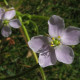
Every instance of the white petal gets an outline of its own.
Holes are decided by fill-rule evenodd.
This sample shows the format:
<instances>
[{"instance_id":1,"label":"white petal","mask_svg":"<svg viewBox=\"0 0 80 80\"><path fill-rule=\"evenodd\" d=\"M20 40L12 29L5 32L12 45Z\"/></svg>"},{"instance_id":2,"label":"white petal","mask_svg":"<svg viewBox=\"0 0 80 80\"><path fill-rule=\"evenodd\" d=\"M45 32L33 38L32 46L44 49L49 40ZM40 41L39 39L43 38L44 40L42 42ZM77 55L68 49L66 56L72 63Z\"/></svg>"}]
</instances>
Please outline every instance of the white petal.
<instances>
[{"instance_id":1,"label":"white petal","mask_svg":"<svg viewBox=\"0 0 80 80\"><path fill-rule=\"evenodd\" d=\"M60 45L55 48L55 52L57 60L66 64L71 64L73 61L74 57L74 53L72 49L72 48L69 47L64 45Z\"/></svg>"},{"instance_id":2,"label":"white petal","mask_svg":"<svg viewBox=\"0 0 80 80\"><path fill-rule=\"evenodd\" d=\"M54 49L52 49L49 47L48 46L48 51L44 52L39 54L39 65L42 67L46 67L51 65L55 65L55 64L57 60L56 58Z\"/></svg>"},{"instance_id":3,"label":"white petal","mask_svg":"<svg viewBox=\"0 0 80 80\"><path fill-rule=\"evenodd\" d=\"M14 28L19 28L21 25L20 21L17 19L12 19L14 20L10 20L9 25Z\"/></svg>"},{"instance_id":4,"label":"white petal","mask_svg":"<svg viewBox=\"0 0 80 80\"><path fill-rule=\"evenodd\" d=\"M9 20L13 18L16 14L16 12L14 8L12 7L13 8L9 8L8 11L6 11L4 15L4 19Z\"/></svg>"},{"instance_id":5,"label":"white petal","mask_svg":"<svg viewBox=\"0 0 80 80\"><path fill-rule=\"evenodd\" d=\"M80 43L80 28L72 27L68 27L67 30L66 28L62 34L61 38L61 42L66 45L78 45L76 44Z\"/></svg>"},{"instance_id":6,"label":"white petal","mask_svg":"<svg viewBox=\"0 0 80 80\"><path fill-rule=\"evenodd\" d=\"M45 44L46 46L48 44L48 40L47 37L40 35L41 36L36 36L31 38L31 39L28 43L29 47L35 52L41 52L43 47L45 48Z\"/></svg>"},{"instance_id":7,"label":"white petal","mask_svg":"<svg viewBox=\"0 0 80 80\"><path fill-rule=\"evenodd\" d=\"M4 27L3 27L1 31L2 36L6 37L10 36L12 32L10 28L11 27L6 27L8 26Z\"/></svg>"},{"instance_id":8,"label":"white petal","mask_svg":"<svg viewBox=\"0 0 80 80\"><path fill-rule=\"evenodd\" d=\"M4 9L0 8L0 18L1 20L5 11Z\"/></svg>"},{"instance_id":9,"label":"white petal","mask_svg":"<svg viewBox=\"0 0 80 80\"><path fill-rule=\"evenodd\" d=\"M54 15L48 20L49 30L48 31L50 36L52 37L56 37L60 36L60 35L63 30L65 26L64 21L61 17Z\"/></svg>"}]
</instances>

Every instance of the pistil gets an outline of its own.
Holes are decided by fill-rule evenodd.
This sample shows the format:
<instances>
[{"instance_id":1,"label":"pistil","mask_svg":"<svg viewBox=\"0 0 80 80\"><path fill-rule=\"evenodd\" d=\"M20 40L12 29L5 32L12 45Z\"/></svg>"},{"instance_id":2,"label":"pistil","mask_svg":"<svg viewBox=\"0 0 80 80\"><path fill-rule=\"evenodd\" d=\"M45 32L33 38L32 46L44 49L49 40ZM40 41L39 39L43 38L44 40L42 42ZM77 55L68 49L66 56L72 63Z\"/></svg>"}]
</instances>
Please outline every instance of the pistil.
<instances>
[{"instance_id":1,"label":"pistil","mask_svg":"<svg viewBox=\"0 0 80 80\"><path fill-rule=\"evenodd\" d=\"M57 37L59 38L55 38L53 37L51 42L51 46L56 46L60 45L60 39L59 41L60 36Z\"/></svg>"}]
</instances>

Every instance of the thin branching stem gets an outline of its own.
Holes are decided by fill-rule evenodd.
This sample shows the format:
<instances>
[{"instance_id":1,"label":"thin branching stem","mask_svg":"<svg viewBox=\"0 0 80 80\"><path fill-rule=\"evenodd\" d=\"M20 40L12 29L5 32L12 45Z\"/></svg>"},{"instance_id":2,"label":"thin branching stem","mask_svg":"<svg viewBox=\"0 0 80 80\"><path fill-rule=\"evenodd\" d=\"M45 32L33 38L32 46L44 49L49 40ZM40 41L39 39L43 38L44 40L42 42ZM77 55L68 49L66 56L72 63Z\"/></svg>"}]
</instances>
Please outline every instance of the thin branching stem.
<instances>
[{"instance_id":1,"label":"thin branching stem","mask_svg":"<svg viewBox=\"0 0 80 80\"><path fill-rule=\"evenodd\" d=\"M5 0L4 1L4 2L6 5L7 6L8 6L8 2Z\"/></svg>"},{"instance_id":2,"label":"thin branching stem","mask_svg":"<svg viewBox=\"0 0 80 80\"><path fill-rule=\"evenodd\" d=\"M23 33L24 31L27 41L31 40L30 39L28 32L22 21L22 19L19 15L19 19L22 25ZM43 80L46 80L46 77L44 72L42 68L41 67L39 68L42 76ZM38 58L35 52L32 51L34 57L36 61L37 64L38 62Z\"/></svg>"},{"instance_id":3,"label":"thin branching stem","mask_svg":"<svg viewBox=\"0 0 80 80\"><path fill-rule=\"evenodd\" d=\"M39 34L39 32L37 24L32 20L28 20L23 23L26 24L27 24L28 21L29 23L33 24L35 30L38 36Z\"/></svg>"}]
</instances>

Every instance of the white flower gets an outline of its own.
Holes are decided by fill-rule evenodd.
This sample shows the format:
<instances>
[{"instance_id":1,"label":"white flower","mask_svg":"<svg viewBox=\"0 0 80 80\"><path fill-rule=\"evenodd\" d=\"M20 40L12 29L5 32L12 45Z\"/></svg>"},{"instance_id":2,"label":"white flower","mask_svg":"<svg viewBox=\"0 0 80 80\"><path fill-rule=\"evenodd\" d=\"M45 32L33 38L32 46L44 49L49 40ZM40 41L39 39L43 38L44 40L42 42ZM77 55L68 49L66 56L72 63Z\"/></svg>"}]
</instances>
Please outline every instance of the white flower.
<instances>
[{"instance_id":1,"label":"white flower","mask_svg":"<svg viewBox=\"0 0 80 80\"><path fill-rule=\"evenodd\" d=\"M32 37L32 39L28 42L29 46L34 52L39 53L40 53L39 56L39 65L42 67L46 67L50 65L54 65L55 64L57 60L66 64L71 64L73 61L74 57L74 53L71 47L67 46L68 45L78 45L76 44L80 43L80 29L75 27L69 27L65 29L64 21L61 17L54 15L48 20L49 29L49 33L50 37L40 36L42 35L38 36Z\"/></svg>"},{"instance_id":2,"label":"white flower","mask_svg":"<svg viewBox=\"0 0 80 80\"><path fill-rule=\"evenodd\" d=\"M16 12L14 8L13 7L8 9L7 8L7 12L5 9L1 8L0 9L0 26L4 26L3 27L1 31L1 34L5 37L9 37L7 36L11 35L12 31L11 32L11 27L15 28L19 28L21 25L20 21L17 19L12 19L16 14ZM8 24L7 25L3 24L7 22Z\"/></svg>"}]
</instances>

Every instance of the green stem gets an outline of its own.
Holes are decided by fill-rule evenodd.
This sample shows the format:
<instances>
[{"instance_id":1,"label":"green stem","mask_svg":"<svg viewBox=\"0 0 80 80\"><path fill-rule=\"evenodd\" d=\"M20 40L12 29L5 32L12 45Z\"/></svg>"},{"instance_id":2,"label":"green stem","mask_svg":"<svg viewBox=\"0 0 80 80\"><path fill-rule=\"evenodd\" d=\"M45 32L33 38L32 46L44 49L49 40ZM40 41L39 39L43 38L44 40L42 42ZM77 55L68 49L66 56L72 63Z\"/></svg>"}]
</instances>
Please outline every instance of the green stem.
<instances>
[{"instance_id":1,"label":"green stem","mask_svg":"<svg viewBox=\"0 0 80 80\"><path fill-rule=\"evenodd\" d=\"M38 27L37 25L34 21L30 20L30 21L36 28L37 36L39 34Z\"/></svg>"},{"instance_id":2,"label":"green stem","mask_svg":"<svg viewBox=\"0 0 80 80\"><path fill-rule=\"evenodd\" d=\"M24 76L26 74L27 74L32 71L40 67L39 64L36 64L36 65L27 70L26 70L23 72L13 76L5 77L0 78L0 80L10 80L15 79L19 77Z\"/></svg>"},{"instance_id":3,"label":"green stem","mask_svg":"<svg viewBox=\"0 0 80 80\"><path fill-rule=\"evenodd\" d=\"M24 14L24 15L20 13L17 11L17 14L20 14L23 18L25 16L29 18L30 19L37 19L48 20L49 18L49 17L36 15Z\"/></svg>"},{"instance_id":4,"label":"green stem","mask_svg":"<svg viewBox=\"0 0 80 80\"><path fill-rule=\"evenodd\" d=\"M7 6L8 6L8 2L5 0L4 1L4 2L6 5Z\"/></svg>"},{"instance_id":5,"label":"green stem","mask_svg":"<svg viewBox=\"0 0 80 80\"><path fill-rule=\"evenodd\" d=\"M28 20L23 23L26 24L28 22L32 23L36 30L38 36L39 32L38 27L36 23L35 22L31 20Z\"/></svg>"},{"instance_id":6,"label":"green stem","mask_svg":"<svg viewBox=\"0 0 80 80\"><path fill-rule=\"evenodd\" d=\"M49 17L36 15L31 15L31 18L35 19L33 18L39 19L48 20L49 18Z\"/></svg>"},{"instance_id":7,"label":"green stem","mask_svg":"<svg viewBox=\"0 0 80 80\"><path fill-rule=\"evenodd\" d=\"M48 20L50 18L46 16L33 15L27 13L25 14L20 13L22 12L16 11L16 14L22 17L28 17L30 19L35 19Z\"/></svg>"},{"instance_id":8,"label":"green stem","mask_svg":"<svg viewBox=\"0 0 80 80\"><path fill-rule=\"evenodd\" d=\"M25 34L27 40L29 41L30 39L28 32L26 28L22 22L22 19L19 15L19 19L22 25L22 28ZM32 52L34 56L37 63L38 63L38 59L36 53L34 52Z\"/></svg>"},{"instance_id":9,"label":"green stem","mask_svg":"<svg viewBox=\"0 0 80 80\"><path fill-rule=\"evenodd\" d=\"M22 19L19 15L19 19L22 25L22 28L28 41L30 40L30 38L28 34L28 32L23 23L22 24Z\"/></svg>"},{"instance_id":10,"label":"green stem","mask_svg":"<svg viewBox=\"0 0 80 80\"><path fill-rule=\"evenodd\" d=\"M19 15L19 19L22 25L22 28L25 34L27 40L29 41L30 39L28 32L22 21L22 19ZM43 80L46 80L45 74L42 68L40 66L40 70ZM33 54L36 61L37 64L38 62L38 58L35 52L32 51Z\"/></svg>"}]
</instances>

